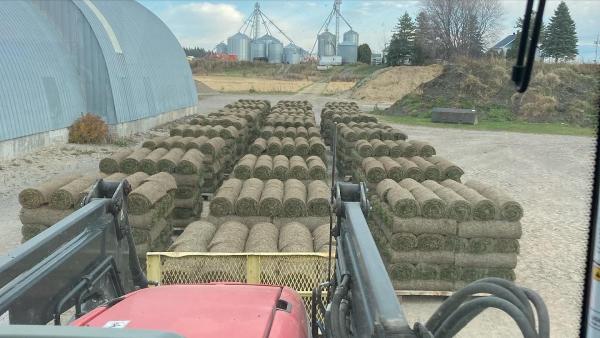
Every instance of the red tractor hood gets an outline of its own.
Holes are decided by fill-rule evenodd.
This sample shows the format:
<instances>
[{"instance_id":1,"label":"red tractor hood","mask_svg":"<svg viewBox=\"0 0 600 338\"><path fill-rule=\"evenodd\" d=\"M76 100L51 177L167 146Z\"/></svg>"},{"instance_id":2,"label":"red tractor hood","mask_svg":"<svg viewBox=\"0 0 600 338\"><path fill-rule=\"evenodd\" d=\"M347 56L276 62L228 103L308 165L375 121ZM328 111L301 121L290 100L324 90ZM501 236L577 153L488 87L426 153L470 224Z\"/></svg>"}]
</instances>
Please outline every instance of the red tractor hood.
<instances>
[{"instance_id":1,"label":"red tractor hood","mask_svg":"<svg viewBox=\"0 0 600 338\"><path fill-rule=\"evenodd\" d=\"M239 284L217 284L160 286L144 289L128 294L120 301L110 306L101 306L70 324L78 326L105 327L115 329L126 329L131 328L157 330L177 333L187 338L200 337L235 337L304 338L308 337L308 325L303 302L296 292L286 287Z\"/></svg>"}]
</instances>

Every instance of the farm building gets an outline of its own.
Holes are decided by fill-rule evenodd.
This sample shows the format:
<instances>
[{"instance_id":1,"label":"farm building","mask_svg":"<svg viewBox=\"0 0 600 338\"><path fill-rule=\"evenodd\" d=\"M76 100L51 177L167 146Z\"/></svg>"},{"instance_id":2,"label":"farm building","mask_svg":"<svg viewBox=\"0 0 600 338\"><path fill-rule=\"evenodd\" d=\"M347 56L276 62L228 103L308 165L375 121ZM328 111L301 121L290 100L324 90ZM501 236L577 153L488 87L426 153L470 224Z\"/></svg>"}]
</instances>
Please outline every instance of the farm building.
<instances>
[{"instance_id":1,"label":"farm building","mask_svg":"<svg viewBox=\"0 0 600 338\"><path fill-rule=\"evenodd\" d=\"M177 40L163 22L136 1L87 0L83 1L1 1L0 6L0 158L10 158L19 153L27 152L54 142L66 142L68 134L67 127L81 115L88 112L101 116L116 134L124 135L148 129L158 124L193 112L197 103L197 93L185 55Z\"/></svg>"}]
</instances>

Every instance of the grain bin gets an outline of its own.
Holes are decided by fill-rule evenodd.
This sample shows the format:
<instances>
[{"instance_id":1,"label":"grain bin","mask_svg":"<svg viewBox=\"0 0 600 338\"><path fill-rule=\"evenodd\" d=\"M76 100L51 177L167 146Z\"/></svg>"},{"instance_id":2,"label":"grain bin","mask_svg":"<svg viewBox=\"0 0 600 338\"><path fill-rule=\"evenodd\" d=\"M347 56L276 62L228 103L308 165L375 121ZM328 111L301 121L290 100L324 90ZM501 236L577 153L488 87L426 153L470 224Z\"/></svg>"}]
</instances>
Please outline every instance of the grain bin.
<instances>
[{"instance_id":1,"label":"grain bin","mask_svg":"<svg viewBox=\"0 0 600 338\"><path fill-rule=\"evenodd\" d=\"M284 48L284 62L288 64L298 64L300 63L302 58L300 49L295 45L291 43Z\"/></svg>"},{"instance_id":2,"label":"grain bin","mask_svg":"<svg viewBox=\"0 0 600 338\"><path fill-rule=\"evenodd\" d=\"M336 40L336 36L327 30L318 36L318 57L325 56L334 56L335 54Z\"/></svg>"},{"instance_id":3,"label":"grain bin","mask_svg":"<svg viewBox=\"0 0 600 338\"><path fill-rule=\"evenodd\" d=\"M268 45L268 62L271 63L282 63L283 53L283 44L280 42L273 42Z\"/></svg>"},{"instance_id":4,"label":"grain bin","mask_svg":"<svg viewBox=\"0 0 600 338\"><path fill-rule=\"evenodd\" d=\"M345 32L343 36L343 42L349 42L357 46L358 46L359 42L359 37L358 33L352 30L348 30L350 31Z\"/></svg>"},{"instance_id":5,"label":"grain bin","mask_svg":"<svg viewBox=\"0 0 600 338\"><path fill-rule=\"evenodd\" d=\"M265 43L257 39L257 40L251 42L250 45L251 50L250 54L251 56L251 60L262 59L266 59L267 56L266 51L266 47Z\"/></svg>"},{"instance_id":6,"label":"grain bin","mask_svg":"<svg viewBox=\"0 0 600 338\"><path fill-rule=\"evenodd\" d=\"M342 64L353 64L357 62L357 45L352 42L350 42L344 41L338 45L338 55L341 56L342 60Z\"/></svg>"},{"instance_id":7,"label":"grain bin","mask_svg":"<svg viewBox=\"0 0 600 338\"><path fill-rule=\"evenodd\" d=\"M224 42L220 42L215 48L216 53L222 54L226 54L227 52L227 44L224 43Z\"/></svg>"},{"instance_id":8,"label":"grain bin","mask_svg":"<svg viewBox=\"0 0 600 338\"><path fill-rule=\"evenodd\" d=\"M228 53L232 54L237 56L238 61L250 61L250 45L251 39L246 35L242 33L237 33L227 39Z\"/></svg>"}]
</instances>

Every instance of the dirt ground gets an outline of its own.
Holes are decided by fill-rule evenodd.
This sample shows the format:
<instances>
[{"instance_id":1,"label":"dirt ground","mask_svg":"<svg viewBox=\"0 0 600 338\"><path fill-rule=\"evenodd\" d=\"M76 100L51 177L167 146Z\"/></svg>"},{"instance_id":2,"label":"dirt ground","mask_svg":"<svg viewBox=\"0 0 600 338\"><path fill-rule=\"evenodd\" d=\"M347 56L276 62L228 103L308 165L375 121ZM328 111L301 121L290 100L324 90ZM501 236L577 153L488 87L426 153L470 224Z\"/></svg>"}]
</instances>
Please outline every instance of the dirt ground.
<instances>
[{"instance_id":1,"label":"dirt ground","mask_svg":"<svg viewBox=\"0 0 600 338\"><path fill-rule=\"evenodd\" d=\"M287 81L281 80L267 79L248 77L218 76L194 76L195 79L203 83L207 86L216 91L223 92L246 92L253 91L259 93L270 93L275 92L294 93L305 87L310 85L314 82L305 80Z\"/></svg>"},{"instance_id":2,"label":"dirt ground","mask_svg":"<svg viewBox=\"0 0 600 338\"><path fill-rule=\"evenodd\" d=\"M465 179L475 178L503 187L523 205L526 214L522 220L524 230L517 269L517 282L541 293L550 311L552 337L577 337L588 226L593 163L594 139L583 137L543 135L401 126L397 126L408 134L411 139L427 140L436 147L438 154L451 160L465 169ZM0 255L18 245L20 241L19 205L17 199L18 192L51 176L70 171L88 172L97 170L99 159L120 148L113 146L79 146L65 145L45 149L12 161L0 161L0 230ZM489 309L463 331L462 337L481 336L484 332L487 337L519 337L516 326L508 317ZM303 94L290 95L219 95L202 97L199 106L203 112L211 111L240 98L265 98L274 103L281 99L311 100L317 116L325 103L336 98ZM402 304L409 320L425 322L442 301L438 298L403 297ZM358 103L364 110L370 109L369 103Z\"/></svg>"},{"instance_id":3,"label":"dirt ground","mask_svg":"<svg viewBox=\"0 0 600 338\"><path fill-rule=\"evenodd\" d=\"M421 84L429 81L441 74L443 68L440 64L430 66L403 66L386 68L380 71L374 73L370 76L360 81L350 95L352 99L374 102L380 102L393 103L414 90Z\"/></svg>"}]
</instances>

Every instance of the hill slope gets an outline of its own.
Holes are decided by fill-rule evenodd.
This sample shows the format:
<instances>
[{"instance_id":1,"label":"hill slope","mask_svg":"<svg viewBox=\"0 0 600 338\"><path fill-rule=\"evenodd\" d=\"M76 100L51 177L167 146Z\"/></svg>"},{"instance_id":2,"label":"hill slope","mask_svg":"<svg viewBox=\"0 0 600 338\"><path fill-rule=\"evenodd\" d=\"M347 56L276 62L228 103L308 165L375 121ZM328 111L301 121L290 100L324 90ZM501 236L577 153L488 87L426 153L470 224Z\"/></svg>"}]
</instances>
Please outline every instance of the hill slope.
<instances>
[{"instance_id":1,"label":"hill slope","mask_svg":"<svg viewBox=\"0 0 600 338\"><path fill-rule=\"evenodd\" d=\"M499 121L522 120L532 122L563 122L583 126L596 126L598 116L597 112L600 66L596 65L536 64L533 77L528 90L525 94L517 94L510 79L511 65L504 60L463 60L454 64L445 66L441 75L432 80L421 85L410 94L397 101L384 112L387 114L429 117L432 107L466 108L479 110L481 119Z\"/></svg>"}]
</instances>

